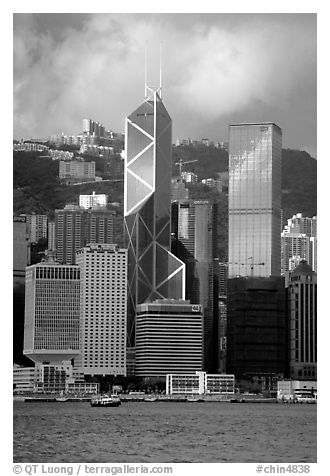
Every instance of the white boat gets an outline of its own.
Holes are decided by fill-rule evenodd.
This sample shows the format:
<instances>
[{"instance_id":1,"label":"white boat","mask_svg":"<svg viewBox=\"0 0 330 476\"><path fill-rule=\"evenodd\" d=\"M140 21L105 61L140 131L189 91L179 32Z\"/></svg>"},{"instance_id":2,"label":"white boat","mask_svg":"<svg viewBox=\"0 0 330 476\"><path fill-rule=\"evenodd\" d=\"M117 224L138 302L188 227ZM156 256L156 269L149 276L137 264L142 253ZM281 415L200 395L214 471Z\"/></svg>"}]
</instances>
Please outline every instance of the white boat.
<instances>
[{"instance_id":1,"label":"white boat","mask_svg":"<svg viewBox=\"0 0 330 476\"><path fill-rule=\"evenodd\" d=\"M67 402L68 400L68 398L66 397L60 396L62 397L57 397L56 400L58 402Z\"/></svg>"},{"instance_id":2,"label":"white boat","mask_svg":"<svg viewBox=\"0 0 330 476\"><path fill-rule=\"evenodd\" d=\"M116 407L122 404L118 395L100 395L91 399L90 405L93 407Z\"/></svg>"},{"instance_id":3,"label":"white boat","mask_svg":"<svg viewBox=\"0 0 330 476\"><path fill-rule=\"evenodd\" d=\"M203 403L204 401L204 399L202 398L191 397L187 397L187 400L186 401L190 403Z\"/></svg>"}]
</instances>

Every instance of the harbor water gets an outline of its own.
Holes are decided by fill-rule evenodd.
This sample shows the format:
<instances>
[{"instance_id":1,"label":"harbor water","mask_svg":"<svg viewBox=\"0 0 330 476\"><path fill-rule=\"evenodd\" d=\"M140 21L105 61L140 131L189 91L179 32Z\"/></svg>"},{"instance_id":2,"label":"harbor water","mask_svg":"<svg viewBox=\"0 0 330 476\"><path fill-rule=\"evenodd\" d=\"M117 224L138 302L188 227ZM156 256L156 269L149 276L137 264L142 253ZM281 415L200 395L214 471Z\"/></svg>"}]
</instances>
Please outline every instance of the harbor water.
<instances>
[{"instance_id":1,"label":"harbor water","mask_svg":"<svg viewBox=\"0 0 330 476\"><path fill-rule=\"evenodd\" d=\"M34 403L14 402L14 462L55 463L72 463L79 462L102 463L149 463L153 462L166 463L261 463L265 462L302 463L316 463L316 415L317 405L301 404L281 404L212 402L198 403L156 402L138 402L124 403L116 408L93 408L86 402L58 402L54 403L40 402Z\"/></svg>"}]
</instances>

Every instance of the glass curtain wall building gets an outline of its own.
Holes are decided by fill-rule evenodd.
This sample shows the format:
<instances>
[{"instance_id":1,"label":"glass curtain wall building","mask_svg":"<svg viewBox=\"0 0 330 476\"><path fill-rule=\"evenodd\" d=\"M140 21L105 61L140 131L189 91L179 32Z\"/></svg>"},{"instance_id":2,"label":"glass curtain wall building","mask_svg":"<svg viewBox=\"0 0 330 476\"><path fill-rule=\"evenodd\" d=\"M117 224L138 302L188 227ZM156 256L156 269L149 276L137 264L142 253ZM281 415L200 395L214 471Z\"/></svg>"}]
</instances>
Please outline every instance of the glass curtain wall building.
<instances>
[{"instance_id":1,"label":"glass curtain wall building","mask_svg":"<svg viewBox=\"0 0 330 476\"><path fill-rule=\"evenodd\" d=\"M208 200L187 200L172 203L172 252L186 264L186 297L193 304L201 304L203 308L204 369L209 372L217 372L217 289L214 289L218 281L214 279L214 262L216 246L216 204Z\"/></svg>"},{"instance_id":2,"label":"glass curtain wall building","mask_svg":"<svg viewBox=\"0 0 330 476\"><path fill-rule=\"evenodd\" d=\"M250 124L234 124L229 126L229 134L230 138L229 147L229 279L238 276L248 276L267 277L272 275L280 276L280 255L281 247L280 243L281 223L281 165L282 133L280 128L274 123L252 123Z\"/></svg>"},{"instance_id":3,"label":"glass curtain wall building","mask_svg":"<svg viewBox=\"0 0 330 476\"><path fill-rule=\"evenodd\" d=\"M184 299L185 265L170 252L170 215L171 181L172 125L171 119L165 108L161 98L161 88L145 88L150 94L138 108L126 118L124 192L125 244L128 249L128 348L135 348L135 323L136 305L148 301L165 298Z\"/></svg>"}]
</instances>

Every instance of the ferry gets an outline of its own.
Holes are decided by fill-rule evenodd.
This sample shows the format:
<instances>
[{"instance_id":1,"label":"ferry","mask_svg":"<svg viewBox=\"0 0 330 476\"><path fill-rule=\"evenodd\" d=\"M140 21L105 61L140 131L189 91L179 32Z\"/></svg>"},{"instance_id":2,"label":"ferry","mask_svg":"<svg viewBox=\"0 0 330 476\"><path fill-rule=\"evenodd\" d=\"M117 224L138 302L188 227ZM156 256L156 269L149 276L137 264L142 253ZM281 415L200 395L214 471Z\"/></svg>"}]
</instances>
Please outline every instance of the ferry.
<instances>
[{"instance_id":1,"label":"ferry","mask_svg":"<svg viewBox=\"0 0 330 476\"><path fill-rule=\"evenodd\" d=\"M143 400L146 402L157 402L158 400L158 398L156 397L147 397Z\"/></svg>"},{"instance_id":2,"label":"ferry","mask_svg":"<svg viewBox=\"0 0 330 476\"><path fill-rule=\"evenodd\" d=\"M121 405L121 401L118 395L103 395L95 397L90 401L90 405L93 407L116 407L120 405Z\"/></svg>"}]
</instances>

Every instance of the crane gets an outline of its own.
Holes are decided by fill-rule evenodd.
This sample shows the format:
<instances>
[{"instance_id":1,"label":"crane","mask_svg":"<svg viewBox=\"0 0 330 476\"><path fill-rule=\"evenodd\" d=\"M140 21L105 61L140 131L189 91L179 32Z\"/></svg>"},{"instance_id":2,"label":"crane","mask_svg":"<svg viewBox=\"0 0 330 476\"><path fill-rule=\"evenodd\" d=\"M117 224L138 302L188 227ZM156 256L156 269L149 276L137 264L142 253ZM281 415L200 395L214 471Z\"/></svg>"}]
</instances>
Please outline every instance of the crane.
<instances>
[{"instance_id":1,"label":"crane","mask_svg":"<svg viewBox=\"0 0 330 476\"><path fill-rule=\"evenodd\" d=\"M254 266L264 266L265 264L264 262L254 263L253 258L254 257L248 257L247 260L251 260L250 268L251 272L251 277L255 276L254 275ZM229 262L225 263L225 262L223 263L218 263L221 264L227 264L245 266L245 265L248 266L246 263L233 262Z\"/></svg>"},{"instance_id":2,"label":"crane","mask_svg":"<svg viewBox=\"0 0 330 476\"><path fill-rule=\"evenodd\" d=\"M181 176L182 170L182 166L186 164L191 163L198 161L198 159L187 161L183 161L181 157L177 163L174 164L179 166L180 174L180 178Z\"/></svg>"}]
</instances>

